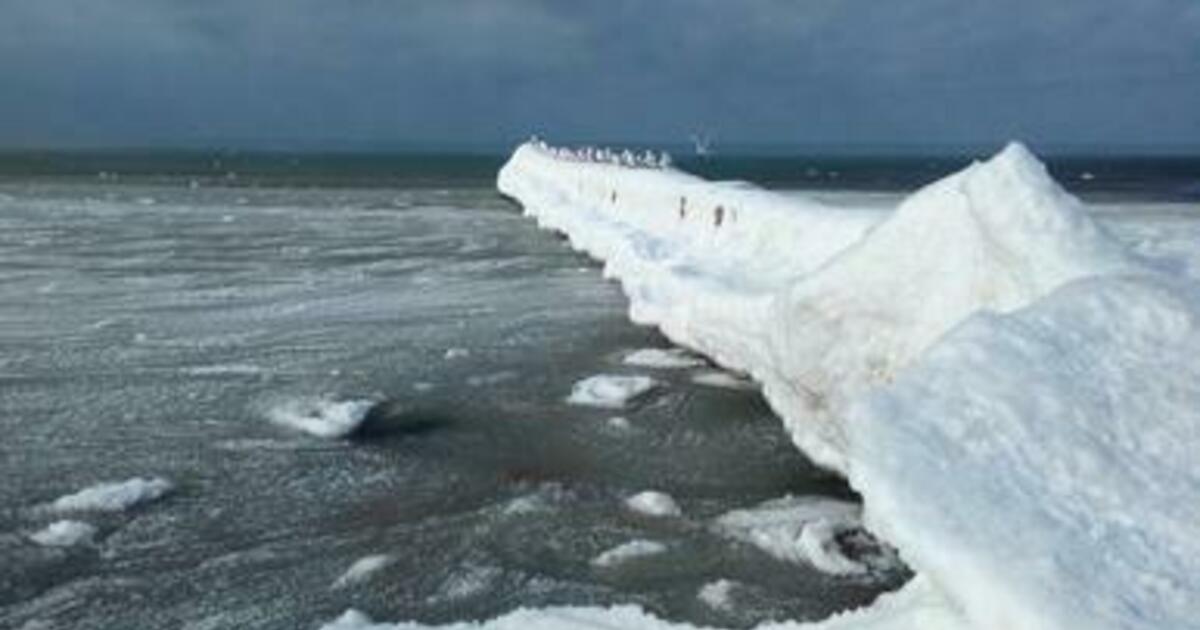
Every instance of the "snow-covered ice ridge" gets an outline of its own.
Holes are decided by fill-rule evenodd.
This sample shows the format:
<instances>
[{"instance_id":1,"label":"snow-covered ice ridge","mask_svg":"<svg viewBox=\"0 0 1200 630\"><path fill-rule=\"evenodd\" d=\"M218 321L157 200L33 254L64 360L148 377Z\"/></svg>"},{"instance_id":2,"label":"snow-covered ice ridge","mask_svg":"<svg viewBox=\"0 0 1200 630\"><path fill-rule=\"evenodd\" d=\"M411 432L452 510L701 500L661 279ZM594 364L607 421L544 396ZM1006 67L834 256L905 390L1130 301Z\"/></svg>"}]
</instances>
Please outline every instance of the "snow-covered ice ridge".
<instances>
[{"instance_id":1,"label":"snow-covered ice ridge","mask_svg":"<svg viewBox=\"0 0 1200 630\"><path fill-rule=\"evenodd\" d=\"M640 168L529 143L518 148L499 176L498 186L544 226L566 233L573 245L605 261L605 274L622 281L634 321L658 325L670 339L758 380L798 445L817 461L843 472L864 497L866 524L895 545L918 575L907 587L867 608L816 624L776 624L769 627L855 630L1200 628L1200 440L1200 286L1128 254L1094 223L1081 203L1058 187L1035 157L1019 144L921 190L887 216L838 210L743 184L708 182L667 167ZM522 610L470 628L579 627L682 628L632 607ZM418 627L373 625L358 613L348 613L329 628Z\"/></svg>"},{"instance_id":2,"label":"snow-covered ice ridge","mask_svg":"<svg viewBox=\"0 0 1200 630\"><path fill-rule=\"evenodd\" d=\"M895 546L919 575L900 600L922 602L917 607L882 604L853 618L891 628L947 626L1015 629L1200 628L1200 459L1200 331L1200 286L1130 255L1090 218L1085 206L1054 183L1037 159L1019 143L915 193L889 215L838 210L741 183L709 182L668 167L636 168L603 160L574 159L536 142L520 146L499 174L498 187L544 227L566 233L574 246L605 262L603 273L622 282L634 321L657 325L670 339L758 380L798 446L817 462L843 472L864 498L867 524Z\"/></svg>"}]
</instances>

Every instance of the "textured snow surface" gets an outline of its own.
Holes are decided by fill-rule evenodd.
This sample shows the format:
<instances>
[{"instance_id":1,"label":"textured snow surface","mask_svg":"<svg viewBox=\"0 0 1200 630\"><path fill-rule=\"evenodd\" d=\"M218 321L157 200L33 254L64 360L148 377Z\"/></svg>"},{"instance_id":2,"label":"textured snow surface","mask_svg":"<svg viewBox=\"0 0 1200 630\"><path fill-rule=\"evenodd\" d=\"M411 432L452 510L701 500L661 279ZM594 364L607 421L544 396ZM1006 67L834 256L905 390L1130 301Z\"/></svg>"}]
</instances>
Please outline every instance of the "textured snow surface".
<instances>
[{"instance_id":1,"label":"textured snow surface","mask_svg":"<svg viewBox=\"0 0 1200 630\"><path fill-rule=\"evenodd\" d=\"M646 394L657 386L657 381L650 377L635 375L616 375L602 374L589 377L576 383L567 399L569 404L614 409L621 409L635 399Z\"/></svg>"},{"instance_id":2,"label":"textured snow surface","mask_svg":"<svg viewBox=\"0 0 1200 630\"><path fill-rule=\"evenodd\" d=\"M161 478L134 478L126 481L101 483L87 488L75 493L58 498L49 506L51 510L63 512L86 511L122 511L143 503L158 499L172 490L173 486L169 481Z\"/></svg>"}]
</instances>

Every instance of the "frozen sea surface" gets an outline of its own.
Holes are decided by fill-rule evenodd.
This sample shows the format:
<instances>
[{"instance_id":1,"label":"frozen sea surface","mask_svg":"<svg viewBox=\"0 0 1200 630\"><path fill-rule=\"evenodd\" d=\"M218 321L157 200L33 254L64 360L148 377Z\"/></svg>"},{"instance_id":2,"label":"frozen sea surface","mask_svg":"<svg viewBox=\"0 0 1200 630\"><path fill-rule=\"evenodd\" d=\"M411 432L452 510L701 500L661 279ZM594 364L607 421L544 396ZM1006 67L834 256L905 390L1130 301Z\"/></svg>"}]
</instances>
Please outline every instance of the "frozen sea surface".
<instances>
[{"instance_id":1,"label":"frozen sea surface","mask_svg":"<svg viewBox=\"0 0 1200 630\"><path fill-rule=\"evenodd\" d=\"M382 189L220 188L107 183L9 181L0 185L0 562L0 627L129 628L313 628L355 607L377 618L437 623L497 616L521 606L639 604L671 620L741 627L768 618L814 619L867 602L904 581L901 572L869 582L838 579L727 539L709 526L720 515L790 494L854 500L842 481L813 468L797 453L756 391L694 384L707 367L665 370L623 363L631 351L670 347L657 333L627 323L625 299L598 267L534 226L488 187ZM596 374L654 377L660 387L619 412L569 405L573 384ZM684 517L657 520L630 511L623 501L648 487L670 493ZM592 559L634 540L653 540L666 551L598 571ZM744 606L724 611L696 598L703 586L733 580ZM123 510L45 509L79 493Z\"/></svg>"}]
</instances>

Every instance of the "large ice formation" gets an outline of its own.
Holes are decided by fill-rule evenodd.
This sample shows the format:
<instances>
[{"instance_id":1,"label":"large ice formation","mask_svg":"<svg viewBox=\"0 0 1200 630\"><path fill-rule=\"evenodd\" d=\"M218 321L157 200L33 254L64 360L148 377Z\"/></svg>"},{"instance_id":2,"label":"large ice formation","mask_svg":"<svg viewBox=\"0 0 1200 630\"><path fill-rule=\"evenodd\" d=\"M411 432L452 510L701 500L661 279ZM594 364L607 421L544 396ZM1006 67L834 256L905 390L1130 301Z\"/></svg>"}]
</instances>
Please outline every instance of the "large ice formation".
<instances>
[{"instance_id":1,"label":"large ice formation","mask_svg":"<svg viewBox=\"0 0 1200 630\"><path fill-rule=\"evenodd\" d=\"M573 246L604 261L604 274L620 281L629 298L632 320L658 326L672 341L757 380L798 446L816 462L844 473L864 498L866 526L896 547L918 577L871 607L816 624L821 628L1072 630L1200 628L1200 367L1200 286L1125 252L1024 146L1016 144L914 194L889 215L839 210L739 183L708 182L676 170L569 154L532 142L519 147L499 175L498 186L542 226L566 233ZM634 608L518 611L482 626L495 629L548 619L556 627L670 627Z\"/></svg>"}]
</instances>

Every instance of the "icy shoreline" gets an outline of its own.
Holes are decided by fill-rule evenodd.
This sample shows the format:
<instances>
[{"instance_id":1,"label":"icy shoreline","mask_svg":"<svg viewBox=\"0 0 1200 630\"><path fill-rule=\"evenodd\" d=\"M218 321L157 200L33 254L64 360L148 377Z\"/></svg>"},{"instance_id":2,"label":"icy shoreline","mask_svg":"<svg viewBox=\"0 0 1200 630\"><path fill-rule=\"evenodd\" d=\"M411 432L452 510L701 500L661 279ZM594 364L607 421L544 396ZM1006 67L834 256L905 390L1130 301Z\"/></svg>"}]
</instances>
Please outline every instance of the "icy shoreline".
<instances>
[{"instance_id":1,"label":"icy shoreline","mask_svg":"<svg viewBox=\"0 0 1200 630\"><path fill-rule=\"evenodd\" d=\"M1058 187L1035 157L1019 144L915 193L889 215L841 211L740 183L708 182L649 160L616 162L528 143L518 148L498 177L498 187L544 227L565 233L573 246L605 262L604 274L622 282L634 322L657 325L670 339L758 380L798 446L815 461L843 473L864 498L866 525L895 546L919 578L869 608L806 628L1126 629L1199 627L1200 571L1200 469L1192 456L1200 447L1200 291L1193 278L1171 275L1127 252L1091 219L1084 205ZM671 627L637 612L578 609L545 612L549 627L565 615L583 627L608 621L642 627ZM505 627L516 618L501 618L482 627Z\"/></svg>"}]
</instances>

